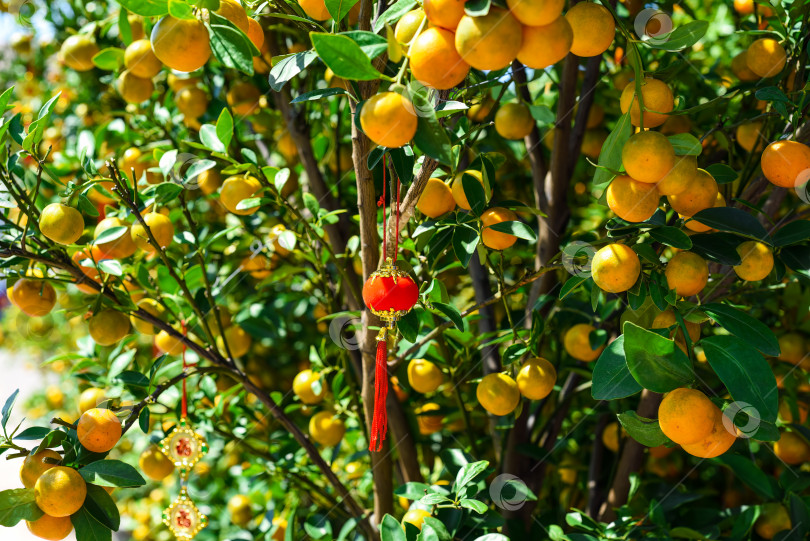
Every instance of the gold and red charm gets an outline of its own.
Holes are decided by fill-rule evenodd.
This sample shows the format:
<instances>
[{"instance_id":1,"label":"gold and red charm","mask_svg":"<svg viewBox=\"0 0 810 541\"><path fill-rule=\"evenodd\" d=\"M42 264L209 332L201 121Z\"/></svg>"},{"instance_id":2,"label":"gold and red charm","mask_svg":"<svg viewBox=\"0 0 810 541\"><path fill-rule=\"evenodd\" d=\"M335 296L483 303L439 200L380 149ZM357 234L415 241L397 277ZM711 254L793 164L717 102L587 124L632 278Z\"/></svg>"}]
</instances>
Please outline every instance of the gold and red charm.
<instances>
[{"instance_id":1,"label":"gold and red charm","mask_svg":"<svg viewBox=\"0 0 810 541\"><path fill-rule=\"evenodd\" d=\"M179 472L181 479L187 479L193 468L203 457L208 452L208 446L206 440L193 429L187 418L183 417L167 436L160 443L160 448L164 455L172 461Z\"/></svg>"},{"instance_id":2,"label":"gold and red charm","mask_svg":"<svg viewBox=\"0 0 810 541\"><path fill-rule=\"evenodd\" d=\"M192 500L188 497L187 488L183 486L177 498L163 513L163 522L170 530L177 540L184 541L190 541L207 525L208 521L207 517L201 513Z\"/></svg>"},{"instance_id":3,"label":"gold and red charm","mask_svg":"<svg viewBox=\"0 0 810 541\"><path fill-rule=\"evenodd\" d=\"M400 183L397 177L395 224L396 233L393 259L386 256L387 245L386 240L387 222L385 208L385 192L387 163L384 157L383 164L383 193L379 203L383 208L383 252L384 262L380 268L371 274L364 284L362 294L364 302L368 309L382 320L383 324L378 333L375 363L375 395L374 412L370 434L369 451L380 452L387 433L387 419L386 404L388 389L388 334L395 336L394 326L397 320L407 314L415 305L418 300L419 288L412 278L405 272L398 269L396 263L398 248L399 229Z\"/></svg>"}]
</instances>

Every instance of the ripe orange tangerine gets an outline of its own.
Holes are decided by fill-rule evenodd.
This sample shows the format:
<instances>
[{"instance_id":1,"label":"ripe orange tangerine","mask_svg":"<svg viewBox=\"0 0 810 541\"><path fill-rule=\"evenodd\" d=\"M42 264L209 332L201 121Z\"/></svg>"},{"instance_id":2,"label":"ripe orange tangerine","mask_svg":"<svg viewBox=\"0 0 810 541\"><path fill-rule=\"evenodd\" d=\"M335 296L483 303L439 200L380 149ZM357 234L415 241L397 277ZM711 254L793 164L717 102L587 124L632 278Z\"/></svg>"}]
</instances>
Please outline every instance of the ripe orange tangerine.
<instances>
[{"instance_id":1,"label":"ripe orange tangerine","mask_svg":"<svg viewBox=\"0 0 810 541\"><path fill-rule=\"evenodd\" d=\"M408 144L416 133L418 120L413 105L409 99L396 92L383 92L375 95L364 103L360 115L360 121L362 129L375 144L389 148L398 148Z\"/></svg>"},{"instance_id":2,"label":"ripe orange tangerine","mask_svg":"<svg viewBox=\"0 0 810 541\"><path fill-rule=\"evenodd\" d=\"M451 31L437 27L424 29L414 41L410 49L410 60L412 76L426 86L440 90L449 89L463 82L469 71L470 67L455 49L455 36Z\"/></svg>"}]
</instances>

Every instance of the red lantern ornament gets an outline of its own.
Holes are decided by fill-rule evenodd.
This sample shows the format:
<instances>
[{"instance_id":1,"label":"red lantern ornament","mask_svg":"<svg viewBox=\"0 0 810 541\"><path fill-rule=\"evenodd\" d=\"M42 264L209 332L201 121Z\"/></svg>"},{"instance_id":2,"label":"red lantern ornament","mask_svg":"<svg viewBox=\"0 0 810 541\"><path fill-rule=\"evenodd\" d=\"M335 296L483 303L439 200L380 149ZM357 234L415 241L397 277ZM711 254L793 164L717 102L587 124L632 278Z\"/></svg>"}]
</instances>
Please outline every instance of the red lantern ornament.
<instances>
[{"instance_id":1,"label":"red lantern ornament","mask_svg":"<svg viewBox=\"0 0 810 541\"><path fill-rule=\"evenodd\" d=\"M383 194L379 204L383 206L383 249L384 263L379 269L371 274L364 284L362 294L365 305L372 313L382 319L383 323L377 335L377 345L375 363L375 395L374 412L370 434L369 451L380 452L387 433L387 419L386 404L388 389L388 371L387 367L388 357L387 341L389 332L394 333L394 325L397 320L407 314L415 305L418 300L419 288L412 278L405 272L398 269L396 265L399 231L399 203L400 187L398 178L396 193L396 233L393 259L386 256L386 237L387 223L385 211L385 191L387 162L383 160Z\"/></svg>"}]
</instances>

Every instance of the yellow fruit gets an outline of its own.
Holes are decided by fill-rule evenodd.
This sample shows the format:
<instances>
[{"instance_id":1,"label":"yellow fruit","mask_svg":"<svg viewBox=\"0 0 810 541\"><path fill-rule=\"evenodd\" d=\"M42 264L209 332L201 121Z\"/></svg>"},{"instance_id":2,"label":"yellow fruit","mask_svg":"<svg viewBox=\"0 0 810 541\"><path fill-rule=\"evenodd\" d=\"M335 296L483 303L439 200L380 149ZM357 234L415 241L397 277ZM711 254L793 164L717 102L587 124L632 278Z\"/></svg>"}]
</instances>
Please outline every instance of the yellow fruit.
<instances>
[{"instance_id":1,"label":"yellow fruit","mask_svg":"<svg viewBox=\"0 0 810 541\"><path fill-rule=\"evenodd\" d=\"M265 37L263 31L259 22L253 18L248 18L248 29L247 33L248 37L252 43L257 49L261 51L264 44Z\"/></svg>"},{"instance_id":2,"label":"yellow fruit","mask_svg":"<svg viewBox=\"0 0 810 541\"><path fill-rule=\"evenodd\" d=\"M92 37L85 34L77 34L67 38L62 44L59 55L63 63L73 70L80 71L87 71L92 70L95 66L91 59L100 51Z\"/></svg>"},{"instance_id":3,"label":"yellow fruit","mask_svg":"<svg viewBox=\"0 0 810 541\"><path fill-rule=\"evenodd\" d=\"M456 205L451 188L444 182L437 178L430 178L417 203L416 208L425 215L430 218L437 218L454 210Z\"/></svg>"},{"instance_id":4,"label":"yellow fruit","mask_svg":"<svg viewBox=\"0 0 810 541\"><path fill-rule=\"evenodd\" d=\"M199 174L196 178L196 184L203 194L210 195L218 190L222 182L222 178L220 173L214 169L209 169Z\"/></svg>"},{"instance_id":5,"label":"yellow fruit","mask_svg":"<svg viewBox=\"0 0 810 541\"><path fill-rule=\"evenodd\" d=\"M553 365L547 360L543 358L533 358L526 361L521 367L516 377L516 381L520 394L526 398L532 400L541 400L550 394L556 382L557 374Z\"/></svg>"},{"instance_id":6,"label":"yellow fruit","mask_svg":"<svg viewBox=\"0 0 810 541\"><path fill-rule=\"evenodd\" d=\"M271 537L271 541L284 541L286 532L286 529L288 524L287 520L282 517L274 517L271 524L275 527L275 531L273 533Z\"/></svg>"},{"instance_id":7,"label":"yellow fruit","mask_svg":"<svg viewBox=\"0 0 810 541\"><path fill-rule=\"evenodd\" d=\"M86 483L79 473L74 469L60 466L56 466L48 470L40 476L34 487L36 505L44 512L52 517L66 517L78 511L83 505L87 492Z\"/></svg>"},{"instance_id":8,"label":"yellow fruit","mask_svg":"<svg viewBox=\"0 0 810 541\"><path fill-rule=\"evenodd\" d=\"M789 362L795 365L801 364L807 354L807 345L802 335L794 332L781 335L778 340L780 351L779 360Z\"/></svg>"},{"instance_id":9,"label":"yellow fruit","mask_svg":"<svg viewBox=\"0 0 810 541\"><path fill-rule=\"evenodd\" d=\"M740 265L734 266L734 271L742 280L749 281L757 281L762 280L768 276L773 268L774 264L773 252L768 246L760 242L754 241L746 241L737 246L737 252L740 256L742 261Z\"/></svg>"},{"instance_id":10,"label":"yellow fruit","mask_svg":"<svg viewBox=\"0 0 810 541\"><path fill-rule=\"evenodd\" d=\"M139 466L142 472L148 477L153 480L158 481L163 479L170 475L174 470L174 463L161 452L160 448L156 445L152 444L143 451L139 458Z\"/></svg>"},{"instance_id":11,"label":"yellow fruit","mask_svg":"<svg viewBox=\"0 0 810 541\"><path fill-rule=\"evenodd\" d=\"M773 449L774 453L780 460L789 465L797 465L806 462L810 459L810 446L805 440L795 433L791 432L783 432L778 441L774 444Z\"/></svg>"},{"instance_id":12,"label":"yellow fruit","mask_svg":"<svg viewBox=\"0 0 810 541\"><path fill-rule=\"evenodd\" d=\"M60 462L62 458L60 454L50 449L45 449L32 454L28 454L25 458L20 469L20 478L25 488L33 488L41 475L46 471L54 467L55 464L44 461L45 457Z\"/></svg>"},{"instance_id":13,"label":"yellow fruit","mask_svg":"<svg viewBox=\"0 0 810 541\"><path fill-rule=\"evenodd\" d=\"M764 176L774 185L786 188L797 188L810 180L810 147L802 143L794 141L777 141L768 145L761 155L761 165Z\"/></svg>"},{"instance_id":14,"label":"yellow fruit","mask_svg":"<svg viewBox=\"0 0 810 541\"><path fill-rule=\"evenodd\" d=\"M658 418L660 427L664 434L676 443L683 445L695 444L710 436L717 419L716 414L718 409L701 391L687 388L678 388L666 394L661 402L658 411Z\"/></svg>"},{"instance_id":15,"label":"yellow fruit","mask_svg":"<svg viewBox=\"0 0 810 541\"><path fill-rule=\"evenodd\" d=\"M605 426L602 435L602 443L607 449L614 453L618 452L620 444L620 426L618 422L612 422Z\"/></svg>"},{"instance_id":16,"label":"yellow fruit","mask_svg":"<svg viewBox=\"0 0 810 541\"><path fill-rule=\"evenodd\" d=\"M535 122L529 111L528 107L521 103L508 103L501 106L496 113L495 118L495 128L497 133L506 139L515 140L522 139L530 134L535 125Z\"/></svg>"},{"instance_id":17,"label":"yellow fruit","mask_svg":"<svg viewBox=\"0 0 810 541\"><path fill-rule=\"evenodd\" d=\"M124 59L127 70L133 75L141 78L150 79L159 73L163 66L152 50L151 42L147 39L140 39L134 41L127 46Z\"/></svg>"},{"instance_id":18,"label":"yellow fruit","mask_svg":"<svg viewBox=\"0 0 810 541\"><path fill-rule=\"evenodd\" d=\"M438 404L431 402L415 409L414 412L416 415L417 424L421 435L429 435L438 432L442 429L443 421L443 416L440 414L430 414L429 412L441 410Z\"/></svg>"},{"instance_id":19,"label":"yellow fruit","mask_svg":"<svg viewBox=\"0 0 810 541\"><path fill-rule=\"evenodd\" d=\"M79 410L81 414L85 413L87 410L95 408L100 404L106 401L105 390L95 387L86 388L80 395L79 400Z\"/></svg>"},{"instance_id":20,"label":"yellow fruit","mask_svg":"<svg viewBox=\"0 0 810 541\"><path fill-rule=\"evenodd\" d=\"M421 531L425 518L431 516L431 512L423 509L412 508L408 510L404 515L402 519L402 524L407 523L411 524L417 528Z\"/></svg>"},{"instance_id":21,"label":"yellow fruit","mask_svg":"<svg viewBox=\"0 0 810 541\"><path fill-rule=\"evenodd\" d=\"M345 433L345 423L333 413L328 411L317 412L310 420L309 427L310 437L316 442L324 446L329 447L337 445L342 439Z\"/></svg>"},{"instance_id":22,"label":"yellow fruit","mask_svg":"<svg viewBox=\"0 0 810 541\"><path fill-rule=\"evenodd\" d=\"M682 445L682 447L687 453L700 458L713 458L719 456L727 451L733 445L736 440L736 435L729 431L723 422L724 415L717 407L714 414L715 420L710 434L701 440L695 443Z\"/></svg>"},{"instance_id":23,"label":"yellow fruit","mask_svg":"<svg viewBox=\"0 0 810 541\"><path fill-rule=\"evenodd\" d=\"M573 40L570 52L581 57L590 57L600 55L608 49L613 41L615 32L615 23L611 14L606 8L599 4L583 1L572 6L565 15L573 30Z\"/></svg>"},{"instance_id":24,"label":"yellow fruit","mask_svg":"<svg viewBox=\"0 0 810 541\"><path fill-rule=\"evenodd\" d=\"M178 355L182 354L184 348L182 339L169 333L164 330L162 330L155 335L154 343L157 349L163 353L170 355Z\"/></svg>"},{"instance_id":25,"label":"yellow fruit","mask_svg":"<svg viewBox=\"0 0 810 541\"><path fill-rule=\"evenodd\" d=\"M108 217L99 222L96 227L94 233L94 238L98 239L101 234L109 229L122 227L126 229L118 237L108 241L96 244L105 258L122 259L133 255L137 248L131 236L131 229L129 223L116 217Z\"/></svg>"},{"instance_id":26,"label":"yellow fruit","mask_svg":"<svg viewBox=\"0 0 810 541\"><path fill-rule=\"evenodd\" d=\"M626 175L620 175L613 180L606 190L606 200L611 210L620 218L629 222L643 222L650 218L658 208L660 195L655 184L640 182Z\"/></svg>"},{"instance_id":27,"label":"yellow fruit","mask_svg":"<svg viewBox=\"0 0 810 541\"><path fill-rule=\"evenodd\" d=\"M84 221L80 212L72 207L59 203L53 203L48 205L41 211L39 223L41 233L54 242L64 245L69 245L73 244L81 237L84 227Z\"/></svg>"},{"instance_id":28,"label":"yellow fruit","mask_svg":"<svg viewBox=\"0 0 810 541\"><path fill-rule=\"evenodd\" d=\"M189 72L197 70L207 62L211 55L210 43L208 31L203 23L197 20L176 19L170 15L166 15L153 27L150 38L153 50L158 59L169 68L181 72Z\"/></svg>"},{"instance_id":29,"label":"yellow fruit","mask_svg":"<svg viewBox=\"0 0 810 541\"><path fill-rule=\"evenodd\" d=\"M666 264L665 274L669 288L674 289L677 295L683 297L687 297L698 294L707 285L709 273L707 261L700 256L692 252L679 252Z\"/></svg>"},{"instance_id":30,"label":"yellow fruit","mask_svg":"<svg viewBox=\"0 0 810 541\"><path fill-rule=\"evenodd\" d=\"M736 128L736 140L739 145L748 152L753 152L756 147L756 152L761 151L764 145L765 140L762 133L763 123L760 121L756 121L752 122L748 122L740 125Z\"/></svg>"},{"instance_id":31,"label":"yellow fruit","mask_svg":"<svg viewBox=\"0 0 810 541\"><path fill-rule=\"evenodd\" d=\"M324 21L330 19L331 15L325 5L324 0L298 0L299 4L306 14L311 18L318 21Z\"/></svg>"},{"instance_id":32,"label":"yellow fruit","mask_svg":"<svg viewBox=\"0 0 810 541\"><path fill-rule=\"evenodd\" d=\"M485 376L478 385L476 392L476 397L483 408L493 415L502 416L508 415L514 411L520 400L520 394L517 384L514 379L507 375L499 373L493 373Z\"/></svg>"},{"instance_id":33,"label":"yellow fruit","mask_svg":"<svg viewBox=\"0 0 810 541\"><path fill-rule=\"evenodd\" d=\"M771 77L776 75L781 72L786 63L787 56L784 47L777 41L771 38L762 38L753 42L746 51L746 62L748 67L752 72L761 77Z\"/></svg>"},{"instance_id":34,"label":"yellow fruit","mask_svg":"<svg viewBox=\"0 0 810 541\"><path fill-rule=\"evenodd\" d=\"M224 334L232 357L237 358L241 357L248 353L252 344L252 338L246 331L237 325L233 325L224 330ZM223 353L225 350L224 343L221 337L217 337L217 346Z\"/></svg>"},{"instance_id":35,"label":"yellow fruit","mask_svg":"<svg viewBox=\"0 0 810 541\"><path fill-rule=\"evenodd\" d=\"M219 195L220 201L227 210L238 215L248 215L253 214L259 210L258 205L248 209L237 209L237 205L242 201L250 198L261 189L261 185L259 181L253 177L244 175L238 175L227 178L221 187Z\"/></svg>"},{"instance_id":36,"label":"yellow fruit","mask_svg":"<svg viewBox=\"0 0 810 541\"><path fill-rule=\"evenodd\" d=\"M639 182L656 183L663 179L675 166L675 152L673 146L665 136L658 132L644 131L630 137L622 149L622 162L628 175Z\"/></svg>"},{"instance_id":37,"label":"yellow fruit","mask_svg":"<svg viewBox=\"0 0 810 541\"><path fill-rule=\"evenodd\" d=\"M559 62L569 53L573 40L573 32L567 18L560 16L542 26L522 26L522 45L517 54L517 58L520 62L533 69L543 69ZM510 4L516 2L526 3L522 0L511 0Z\"/></svg>"},{"instance_id":38,"label":"yellow fruit","mask_svg":"<svg viewBox=\"0 0 810 541\"><path fill-rule=\"evenodd\" d=\"M603 345L595 349L592 348L590 340L590 333L594 331L594 327L588 324L576 324L565 333L563 340L563 346L567 353L572 357L578 360L586 362L591 362L595 360L599 357L605 346Z\"/></svg>"},{"instance_id":39,"label":"yellow fruit","mask_svg":"<svg viewBox=\"0 0 810 541\"><path fill-rule=\"evenodd\" d=\"M507 0L507 5L512 14L523 26L536 27L548 25L560 17L565 3L564 0Z\"/></svg>"},{"instance_id":40,"label":"yellow fruit","mask_svg":"<svg viewBox=\"0 0 810 541\"><path fill-rule=\"evenodd\" d=\"M733 58L731 64L731 70L738 79L743 82L751 82L756 81L761 78L749 68L747 62L747 51L742 51Z\"/></svg>"},{"instance_id":41,"label":"yellow fruit","mask_svg":"<svg viewBox=\"0 0 810 541\"><path fill-rule=\"evenodd\" d=\"M150 298L146 298L141 300L137 303L137 307L143 310L158 319L162 320L164 318L166 310L162 304L155 300ZM130 318L132 325L138 333L142 334L153 335L158 333L159 331L150 323L132 315Z\"/></svg>"},{"instance_id":42,"label":"yellow fruit","mask_svg":"<svg viewBox=\"0 0 810 541\"><path fill-rule=\"evenodd\" d=\"M41 317L47 315L53 308L56 302L56 294L55 290L51 284L45 281L23 278L14 283L13 289L9 298L13 299L13 303L22 311L28 315L34 317Z\"/></svg>"},{"instance_id":43,"label":"yellow fruit","mask_svg":"<svg viewBox=\"0 0 810 541\"><path fill-rule=\"evenodd\" d=\"M591 266L592 270L592 277L596 285L604 291L611 293L620 293L628 290L636 283L641 271L641 263L636 253L628 246L621 244L609 244L597 251L592 260Z\"/></svg>"},{"instance_id":44,"label":"yellow fruit","mask_svg":"<svg viewBox=\"0 0 810 541\"><path fill-rule=\"evenodd\" d=\"M511 210L499 207L494 207L482 212L481 219L483 227L481 235L482 243L489 248L496 250L504 250L510 247L517 241L517 237L511 234L494 230L490 226L503 222L516 221L518 216Z\"/></svg>"},{"instance_id":45,"label":"yellow fruit","mask_svg":"<svg viewBox=\"0 0 810 541\"><path fill-rule=\"evenodd\" d=\"M389 148L398 148L408 144L416 133L418 119L415 113L413 105L409 99L395 92L383 92L375 95L364 103L360 115L360 123L364 132L375 144Z\"/></svg>"},{"instance_id":46,"label":"yellow fruit","mask_svg":"<svg viewBox=\"0 0 810 541\"><path fill-rule=\"evenodd\" d=\"M521 48L522 36L522 26L508 11L492 7L486 15L473 17L466 15L460 20L455 32L455 48L467 64L477 69L484 70L496 70L508 67L516 57Z\"/></svg>"},{"instance_id":47,"label":"yellow fruit","mask_svg":"<svg viewBox=\"0 0 810 541\"><path fill-rule=\"evenodd\" d=\"M584 134L581 146L581 153L586 156L594 160L597 160L608 134L603 129L588 129Z\"/></svg>"},{"instance_id":48,"label":"yellow fruit","mask_svg":"<svg viewBox=\"0 0 810 541\"><path fill-rule=\"evenodd\" d=\"M788 530L791 530L792 526L790 516L787 510L782 504L775 503L767 503L762 506L761 513L755 524L754 529L758 535L764 539L769 540L773 538L777 533Z\"/></svg>"},{"instance_id":49,"label":"yellow fruit","mask_svg":"<svg viewBox=\"0 0 810 541\"><path fill-rule=\"evenodd\" d=\"M111 309L104 309L89 319L88 325L90 335L96 343L102 346L109 346L118 342L128 334L130 330L130 322L128 317L121 312Z\"/></svg>"},{"instance_id":50,"label":"yellow fruit","mask_svg":"<svg viewBox=\"0 0 810 541\"><path fill-rule=\"evenodd\" d=\"M425 394L434 392L444 381L444 377L440 369L433 362L423 359L414 359L409 362L407 369L408 382L413 389L420 393Z\"/></svg>"},{"instance_id":51,"label":"yellow fruit","mask_svg":"<svg viewBox=\"0 0 810 541\"><path fill-rule=\"evenodd\" d=\"M127 69L118 78L116 82L116 87L120 95L127 103L138 104L150 99L154 90L154 85L151 79L141 78L136 76Z\"/></svg>"},{"instance_id":52,"label":"yellow fruit","mask_svg":"<svg viewBox=\"0 0 810 541\"><path fill-rule=\"evenodd\" d=\"M408 12L398 21L395 27L395 38L399 43L408 44L412 41L417 31L425 18L425 13L423 9L419 8ZM457 2L460 4L463 6L463 2Z\"/></svg>"},{"instance_id":53,"label":"yellow fruit","mask_svg":"<svg viewBox=\"0 0 810 541\"><path fill-rule=\"evenodd\" d=\"M201 117L207 111L209 100L205 91L197 87L187 87L182 89L176 94L175 101L178 109L186 117L195 119Z\"/></svg>"},{"instance_id":54,"label":"yellow fruit","mask_svg":"<svg viewBox=\"0 0 810 541\"><path fill-rule=\"evenodd\" d=\"M239 494L232 497L227 504L228 511L232 522L238 526L245 526L253 519L254 514L251 508L251 504L250 500L246 495Z\"/></svg>"},{"instance_id":55,"label":"yellow fruit","mask_svg":"<svg viewBox=\"0 0 810 541\"><path fill-rule=\"evenodd\" d=\"M128 148L122 155L119 165L121 172L132 178L136 181L140 180L146 171L148 164L142 160L143 154L138 148Z\"/></svg>"},{"instance_id":56,"label":"yellow fruit","mask_svg":"<svg viewBox=\"0 0 810 541\"><path fill-rule=\"evenodd\" d=\"M294 394L305 404L310 405L319 403L323 400L326 393L325 382L321 377L320 373L314 371L309 368L300 372L295 377L292 385Z\"/></svg>"},{"instance_id":57,"label":"yellow fruit","mask_svg":"<svg viewBox=\"0 0 810 541\"><path fill-rule=\"evenodd\" d=\"M667 114L674 109L674 97L672 91L666 83L648 76L641 85L641 96L644 108L644 113L642 118L639 101L636 95L636 83L632 82L623 88L620 100L620 105L622 113L630 112L631 123L635 126L640 126L643 118L643 128L650 128L662 125L668 118Z\"/></svg>"},{"instance_id":58,"label":"yellow fruit","mask_svg":"<svg viewBox=\"0 0 810 541\"><path fill-rule=\"evenodd\" d=\"M122 428L121 423L115 413L108 409L93 408L83 413L80 418L77 427L77 433L78 439L82 446L93 452L99 453L103 453L107 452L113 448L120 438L122 434Z\"/></svg>"},{"instance_id":59,"label":"yellow fruit","mask_svg":"<svg viewBox=\"0 0 810 541\"><path fill-rule=\"evenodd\" d=\"M680 194L668 196L667 199L673 209L680 214L684 216L690 217L700 211L714 206L719 190L716 182L712 176L706 171L702 169L698 169L697 174L688 181L684 190Z\"/></svg>"},{"instance_id":60,"label":"yellow fruit","mask_svg":"<svg viewBox=\"0 0 810 541\"><path fill-rule=\"evenodd\" d=\"M251 82L245 81L241 81L232 85L227 93L226 98L228 104L232 109L234 114L244 117L250 115L259 108L262 95L258 88Z\"/></svg>"},{"instance_id":61,"label":"yellow fruit","mask_svg":"<svg viewBox=\"0 0 810 541\"><path fill-rule=\"evenodd\" d=\"M465 14L465 4L466 0L424 0L423 7L426 16L429 22L434 26L441 27L448 30L454 31Z\"/></svg>"},{"instance_id":62,"label":"yellow fruit","mask_svg":"<svg viewBox=\"0 0 810 541\"><path fill-rule=\"evenodd\" d=\"M144 222L161 248L166 248L172 241L174 234L174 227L170 219L163 214L155 212L149 212L143 216ZM142 250L150 253L157 250L151 243L145 227L139 220L131 228L131 237L137 247Z\"/></svg>"},{"instance_id":63,"label":"yellow fruit","mask_svg":"<svg viewBox=\"0 0 810 541\"><path fill-rule=\"evenodd\" d=\"M246 34L248 34L249 28L249 21L244 9L238 0L220 0L218 9L214 12L227 19Z\"/></svg>"},{"instance_id":64,"label":"yellow fruit","mask_svg":"<svg viewBox=\"0 0 810 541\"><path fill-rule=\"evenodd\" d=\"M684 192L687 188L691 179L697 175L697 160L695 156L684 155L675 157L674 165L656 185L660 194L665 196L678 195Z\"/></svg>"},{"instance_id":65,"label":"yellow fruit","mask_svg":"<svg viewBox=\"0 0 810 541\"><path fill-rule=\"evenodd\" d=\"M786 400L784 399L780 401L778 412L780 419L787 423L792 423L803 424L807 421L809 410L807 404L803 402L796 403L796 410L798 415L794 417L792 405ZM780 348L781 346L781 340L780 342Z\"/></svg>"},{"instance_id":66,"label":"yellow fruit","mask_svg":"<svg viewBox=\"0 0 810 541\"><path fill-rule=\"evenodd\" d=\"M27 529L35 536L50 541L58 541L67 537L73 529L72 523L69 517L53 517L46 514L34 521L26 521Z\"/></svg>"},{"instance_id":67,"label":"yellow fruit","mask_svg":"<svg viewBox=\"0 0 810 541\"><path fill-rule=\"evenodd\" d=\"M472 170L466 170L456 175L454 179L453 179L451 192L455 202L459 207L465 210L472 210L463 187L463 176L468 175L473 177L481 183L482 187L484 186L482 173L480 171Z\"/></svg>"},{"instance_id":68,"label":"yellow fruit","mask_svg":"<svg viewBox=\"0 0 810 541\"><path fill-rule=\"evenodd\" d=\"M411 71L414 78L426 86L440 90L449 89L464 81L469 71L470 67L457 52L454 43L455 38L453 32L437 27L424 29L414 41L410 49L410 59ZM449 0L455 2L458 0Z\"/></svg>"}]
</instances>

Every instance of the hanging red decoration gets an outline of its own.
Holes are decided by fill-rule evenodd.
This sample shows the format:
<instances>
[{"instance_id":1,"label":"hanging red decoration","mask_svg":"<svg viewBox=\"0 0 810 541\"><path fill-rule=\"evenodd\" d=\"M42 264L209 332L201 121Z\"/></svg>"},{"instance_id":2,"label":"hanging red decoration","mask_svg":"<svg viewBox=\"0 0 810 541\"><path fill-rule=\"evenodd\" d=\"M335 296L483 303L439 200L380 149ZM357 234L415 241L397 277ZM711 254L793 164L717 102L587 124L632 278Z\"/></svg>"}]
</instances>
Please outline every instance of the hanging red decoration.
<instances>
[{"instance_id":1,"label":"hanging red decoration","mask_svg":"<svg viewBox=\"0 0 810 541\"><path fill-rule=\"evenodd\" d=\"M375 397L374 412L370 436L369 450L379 452L387 432L387 420L386 403L388 390L387 349L389 332L394 333L394 325L397 320L407 314L418 301L419 288L410 276L397 268L396 263L398 248L399 230L400 182L397 177L396 204L394 215L396 235L393 258L387 256L387 246L386 239L387 223L385 207L386 177L387 161L384 157L383 164L383 195L378 204L383 206L383 256L384 262L381 267L370 275L364 285L362 293L364 302L369 310L384 321L377 336L377 346L375 364Z\"/></svg>"}]
</instances>

